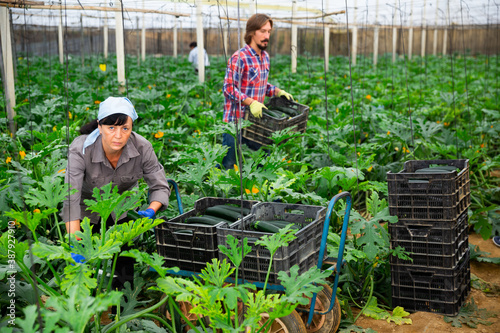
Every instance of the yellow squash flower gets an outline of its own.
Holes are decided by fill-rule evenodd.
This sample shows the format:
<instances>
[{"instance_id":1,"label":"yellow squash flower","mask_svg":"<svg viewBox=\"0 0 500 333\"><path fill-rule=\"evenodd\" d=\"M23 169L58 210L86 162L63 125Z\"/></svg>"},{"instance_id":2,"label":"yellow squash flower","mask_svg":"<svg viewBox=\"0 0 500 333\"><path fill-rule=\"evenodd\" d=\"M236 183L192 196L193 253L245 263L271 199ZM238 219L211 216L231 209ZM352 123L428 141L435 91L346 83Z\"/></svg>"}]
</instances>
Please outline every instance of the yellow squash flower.
<instances>
[{"instance_id":1,"label":"yellow squash flower","mask_svg":"<svg viewBox=\"0 0 500 333\"><path fill-rule=\"evenodd\" d=\"M157 138L162 138L164 135L164 133L160 131L159 131L154 135L156 139Z\"/></svg>"},{"instance_id":2,"label":"yellow squash flower","mask_svg":"<svg viewBox=\"0 0 500 333\"><path fill-rule=\"evenodd\" d=\"M21 159L24 159L26 155L27 154L23 151L20 151L19 154Z\"/></svg>"},{"instance_id":3,"label":"yellow squash flower","mask_svg":"<svg viewBox=\"0 0 500 333\"><path fill-rule=\"evenodd\" d=\"M100 70L104 72L106 71L106 64L100 64L99 67Z\"/></svg>"},{"instance_id":4,"label":"yellow squash flower","mask_svg":"<svg viewBox=\"0 0 500 333\"><path fill-rule=\"evenodd\" d=\"M12 159L10 156L6 158L6 162L7 164L11 162L12 160Z\"/></svg>"}]
</instances>

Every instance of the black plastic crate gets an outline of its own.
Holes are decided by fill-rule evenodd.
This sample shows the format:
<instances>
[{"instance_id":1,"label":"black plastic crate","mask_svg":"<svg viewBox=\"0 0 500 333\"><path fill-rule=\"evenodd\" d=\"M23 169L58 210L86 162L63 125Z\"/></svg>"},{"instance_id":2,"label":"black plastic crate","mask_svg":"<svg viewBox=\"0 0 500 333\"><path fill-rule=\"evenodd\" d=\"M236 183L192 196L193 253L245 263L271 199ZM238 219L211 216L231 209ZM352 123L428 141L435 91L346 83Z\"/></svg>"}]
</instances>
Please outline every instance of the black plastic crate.
<instances>
[{"instance_id":1,"label":"black plastic crate","mask_svg":"<svg viewBox=\"0 0 500 333\"><path fill-rule=\"evenodd\" d=\"M199 272L214 258L218 258L218 247L217 230L216 226L208 226L186 224L185 220L190 217L202 214L210 207L227 204L241 205L245 208L250 209L259 201L252 201L244 200L207 197L197 200L193 209L159 225L155 229L157 249L159 255L165 257L165 265L168 267L176 266L183 270ZM219 225L224 224L222 221ZM189 230L186 234L185 230Z\"/></svg>"},{"instance_id":2,"label":"black plastic crate","mask_svg":"<svg viewBox=\"0 0 500 333\"><path fill-rule=\"evenodd\" d=\"M219 244L226 244L227 235L231 235L238 239L249 238L248 244L252 247L251 252L244 258L239 276L249 281L264 282L266 277L271 258L270 253L265 247L256 244L254 239L271 234L252 230L251 225L254 221L285 220L303 227L295 233L296 239L290 242L288 246L279 248L275 254L269 278L269 283L279 283L278 272L282 271L289 272L291 267L295 265L299 265L299 273L303 273L313 266L317 265L326 210L324 207L306 205L262 202L254 206L250 215L228 227L227 225L218 227L218 235ZM228 257L219 252L220 261Z\"/></svg>"},{"instance_id":3,"label":"black plastic crate","mask_svg":"<svg viewBox=\"0 0 500 333\"><path fill-rule=\"evenodd\" d=\"M460 287L467 279L467 274L470 274L470 253L468 249L464 255L456 266L452 268L438 268L424 267L409 265L401 265L391 264L391 269L392 285L396 286L438 290L455 290Z\"/></svg>"},{"instance_id":4,"label":"black plastic crate","mask_svg":"<svg viewBox=\"0 0 500 333\"><path fill-rule=\"evenodd\" d=\"M465 302L470 292L470 283L466 284L462 288L455 291L444 291L438 292L433 296L431 300L419 299L420 295L415 295L415 297L401 296L402 297L392 296L392 307L400 306L403 307L406 311L413 312L421 311L441 314L451 316L456 316Z\"/></svg>"},{"instance_id":5,"label":"black plastic crate","mask_svg":"<svg viewBox=\"0 0 500 333\"><path fill-rule=\"evenodd\" d=\"M434 312L449 315L456 315L468 294L470 290L470 253L467 251L460 262L454 268L448 269L441 269L421 268L409 265L391 265L392 285L392 306L402 306L409 312L419 311Z\"/></svg>"},{"instance_id":6,"label":"black plastic crate","mask_svg":"<svg viewBox=\"0 0 500 333\"><path fill-rule=\"evenodd\" d=\"M398 173L387 172L387 177L389 196L389 204L390 214L396 216L401 219L455 219L469 207L470 203L470 195L469 164L468 160L463 159L461 160L435 160L409 161L405 162L404 170ZM430 167L432 165L442 165L453 166L459 168L460 172L454 171L438 173L415 173L416 170Z\"/></svg>"},{"instance_id":7,"label":"black plastic crate","mask_svg":"<svg viewBox=\"0 0 500 333\"><path fill-rule=\"evenodd\" d=\"M469 248L468 243L468 232L467 211L461 215L455 228L448 230L438 228L434 229L434 225L440 225L439 221L435 221L432 226L424 225L405 224L398 226L401 221L395 224L389 226L391 237L390 243L392 250L399 246L410 252L409 257L414 260L404 260L394 256L389 257L391 264L403 265L406 264L416 266L450 268L454 267L460 260Z\"/></svg>"},{"instance_id":8,"label":"black plastic crate","mask_svg":"<svg viewBox=\"0 0 500 333\"><path fill-rule=\"evenodd\" d=\"M464 229L468 227L468 216L467 212L463 212L457 219L443 220L430 220L424 219L420 220L404 219L400 219L395 223L391 223L388 225L391 241L410 241L414 242L451 243L456 242Z\"/></svg>"},{"instance_id":9,"label":"black plastic crate","mask_svg":"<svg viewBox=\"0 0 500 333\"><path fill-rule=\"evenodd\" d=\"M294 117L286 117L281 119L275 118L264 113L263 113L261 118L255 118L249 109L245 110L245 119L254 123L250 126L242 129L242 136L263 145L269 145L273 144L273 140L270 138L274 132L282 130L290 127L294 127L294 131L304 133L306 129L309 111L309 107L292 101L289 101L284 98L273 97L269 101L268 108L279 105L291 107L301 113Z\"/></svg>"}]
</instances>

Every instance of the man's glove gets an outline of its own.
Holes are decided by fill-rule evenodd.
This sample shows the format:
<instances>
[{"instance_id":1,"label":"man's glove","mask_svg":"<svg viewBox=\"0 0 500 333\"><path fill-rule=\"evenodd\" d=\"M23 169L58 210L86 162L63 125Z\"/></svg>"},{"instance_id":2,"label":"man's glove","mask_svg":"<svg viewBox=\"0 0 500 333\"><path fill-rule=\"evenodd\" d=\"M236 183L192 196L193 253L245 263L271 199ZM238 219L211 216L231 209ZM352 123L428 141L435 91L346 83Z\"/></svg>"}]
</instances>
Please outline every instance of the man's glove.
<instances>
[{"instance_id":1,"label":"man's glove","mask_svg":"<svg viewBox=\"0 0 500 333\"><path fill-rule=\"evenodd\" d=\"M279 97L283 96L289 100L290 101L294 101L293 96L285 91L284 90L280 90L277 94L277 97Z\"/></svg>"},{"instance_id":2,"label":"man's glove","mask_svg":"<svg viewBox=\"0 0 500 333\"><path fill-rule=\"evenodd\" d=\"M262 110L263 108L267 109L267 107L263 104L257 101L253 101L249 106L250 110L254 117L258 118L262 117Z\"/></svg>"},{"instance_id":3,"label":"man's glove","mask_svg":"<svg viewBox=\"0 0 500 333\"><path fill-rule=\"evenodd\" d=\"M150 219L154 218L155 214L155 211L151 208L149 208L143 211L138 211L137 213L142 216L145 217L150 218Z\"/></svg>"}]
</instances>

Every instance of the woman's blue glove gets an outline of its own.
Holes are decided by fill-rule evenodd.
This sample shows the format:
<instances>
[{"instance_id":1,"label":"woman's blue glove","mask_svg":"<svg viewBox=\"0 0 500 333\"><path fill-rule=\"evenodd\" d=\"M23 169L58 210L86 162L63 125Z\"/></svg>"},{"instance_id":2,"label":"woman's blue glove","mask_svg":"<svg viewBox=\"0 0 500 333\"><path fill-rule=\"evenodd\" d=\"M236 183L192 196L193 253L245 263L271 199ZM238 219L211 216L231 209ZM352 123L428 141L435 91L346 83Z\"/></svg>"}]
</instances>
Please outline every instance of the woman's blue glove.
<instances>
[{"instance_id":1,"label":"woman's blue glove","mask_svg":"<svg viewBox=\"0 0 500 333\"><path fill-rule=\"evenodd\" d=\"M143 211L138 211L137 213L142 216L145 217L153 219L155 215L155 211L151 208L149 208Z\"/></svg>"},{"instance_id":2,"label":"woman's blue glove","mask_svg":"<svg viewBox=\"0 0 500 333\"><path fill-rule=\"evenodd\" d=\"M77 263L85 263L86 259L83 255L79 254L71 253L71 256L73 260ZM70 248L73 248L73 246L70 246ZM71 265L73 265L72 263Z\"/></svg>"}]
</instances>

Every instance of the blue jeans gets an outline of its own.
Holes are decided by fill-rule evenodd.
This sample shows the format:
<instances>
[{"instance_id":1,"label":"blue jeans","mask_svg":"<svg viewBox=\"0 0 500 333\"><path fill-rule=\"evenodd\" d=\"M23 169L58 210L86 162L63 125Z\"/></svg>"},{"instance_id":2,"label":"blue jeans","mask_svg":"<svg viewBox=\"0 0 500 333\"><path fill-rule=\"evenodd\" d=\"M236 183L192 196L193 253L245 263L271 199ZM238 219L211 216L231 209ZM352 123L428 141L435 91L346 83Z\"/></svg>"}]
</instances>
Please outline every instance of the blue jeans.
<instances>
[{"instance_id":1,"label":"blue jeans","mask_svg":"<svg viewBox=\"0 0 500 333\"><path fill-rule=\"evenodd\" d=\"M233 136L227 133L222 133L222 145L229 147L228 151L222 162L224 169L233 169L235 164L237 163L235 144L235 140ZM238 135L240 143L245 144L252 150L257 150L263 146L258 143L241 136L241 131L239 135Z\"/></svg>"}]
</instances>

